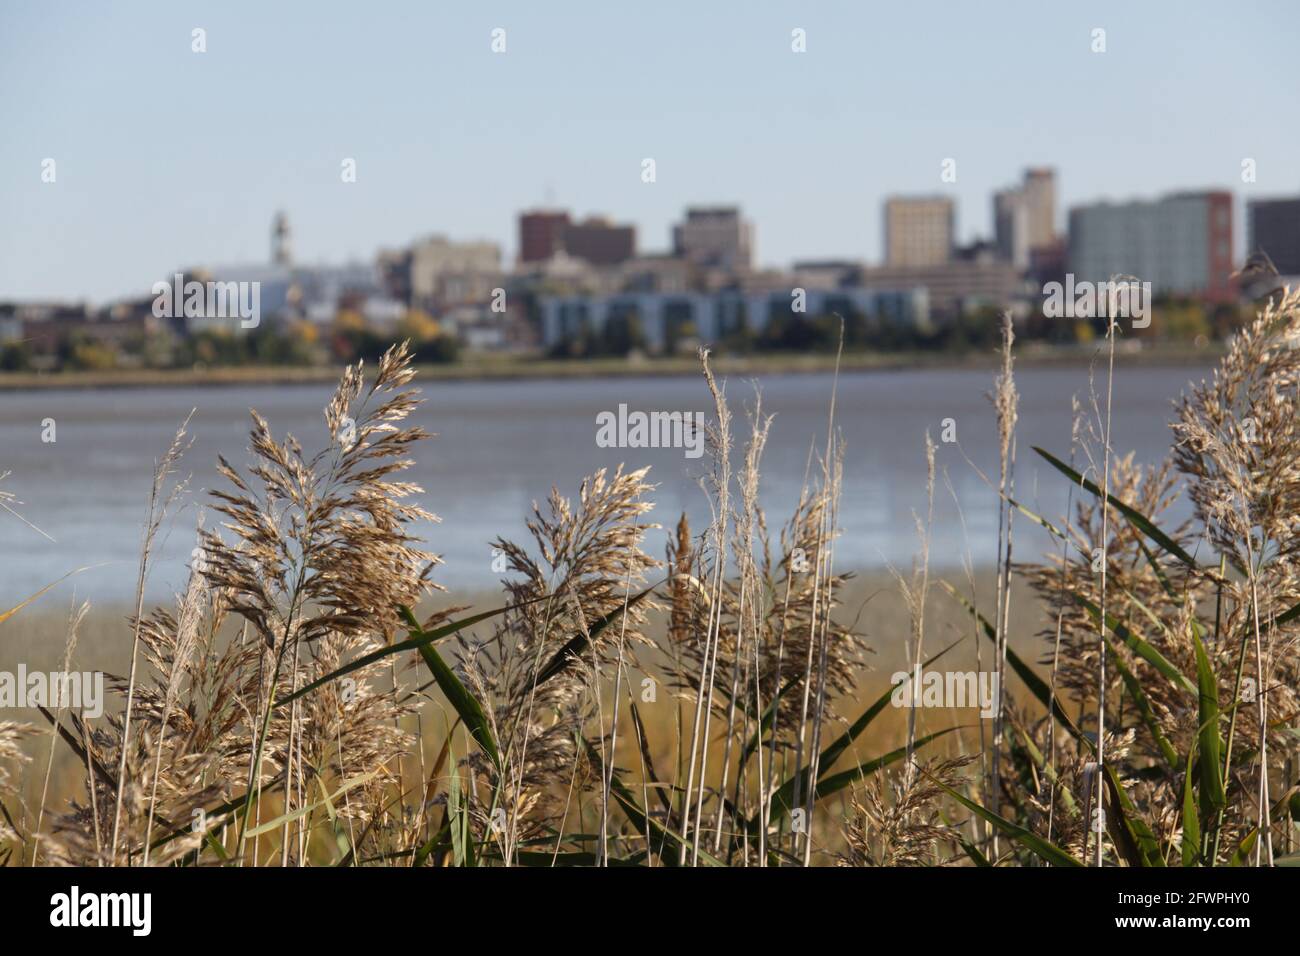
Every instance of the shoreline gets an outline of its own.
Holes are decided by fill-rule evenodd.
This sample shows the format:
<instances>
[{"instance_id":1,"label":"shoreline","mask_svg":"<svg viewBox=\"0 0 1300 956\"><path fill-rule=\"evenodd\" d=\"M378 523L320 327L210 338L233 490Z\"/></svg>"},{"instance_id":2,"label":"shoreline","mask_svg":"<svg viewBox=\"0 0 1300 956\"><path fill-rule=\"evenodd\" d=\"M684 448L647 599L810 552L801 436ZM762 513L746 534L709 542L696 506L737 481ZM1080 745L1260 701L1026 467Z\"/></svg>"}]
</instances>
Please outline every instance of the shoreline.
<instances>
[{"instance_id":1,"label":"shoreline","mask_svg":"<svg viewBox=\"0 0 1300 956\"><path fill-rule=\"evenodd\" d=\"M0 392L69 389L265 386L270 385L332 385L338 381L343 365L312 367L280 366L243 366L206 369L148 369L97 371L0 373ZM521 357L477 358L446 365L419 365L418 378L423 382L610 379L632 377L685 377L699 374L699 361L694 355L665 358L639 358L554 359ZM899 371L926 369L982 370L996 368L1000 357L992 350L985 353L857 352L844 355L840 361L840 372ZM829 374L835 370L836 357L828 353L799 354L780 353L742 356L715 355L711 365L719 375ZM1116 351L1117 365L1197 365L1210 363L1222 353L1218 344L1199 349L1178 344ZM1017 352L1016 362L1021 367L1085 366L1101 356L1101 346L1067 347L1030 344Z\"/></svg>"}]
</instances>

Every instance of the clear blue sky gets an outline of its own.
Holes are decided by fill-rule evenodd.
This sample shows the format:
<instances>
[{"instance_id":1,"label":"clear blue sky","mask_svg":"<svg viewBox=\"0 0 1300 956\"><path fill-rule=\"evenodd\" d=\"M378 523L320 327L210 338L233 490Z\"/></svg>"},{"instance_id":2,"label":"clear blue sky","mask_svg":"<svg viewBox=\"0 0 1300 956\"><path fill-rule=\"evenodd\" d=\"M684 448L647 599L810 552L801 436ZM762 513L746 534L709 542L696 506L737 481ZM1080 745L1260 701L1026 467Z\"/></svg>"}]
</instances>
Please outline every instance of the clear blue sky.
<instances>
[{"instance_id":1,"label":"clear blue sky","mask_svg":"<svg viewBox=\"0 0 1300 956\"><path fill-rule=\"evenodd\" d=\"M756 225L758 260L771 266L809 257L879 257L881 200L888 193L950 191L958 198L961 239L989 231L989 195L1033 163L1057 167L1061 210L1072 203L1210 186L1233 187L1239 199L1300 192L1300 125L1295 121L1300 17L1291 3L1124 2L1120 3L628 2L401 3L125 2L44 3L3 0L0 23L0 298L138 296L179 265L264 261L273 210L289 211L300 261L339 263L430 233L498 240L513 261L517 210L546 202L635 222L642 250L664 249L671 225L688 203L739 202ZM957 159L958 181L946 186L938 177L944 157ZM340 183L342 158L357 159L358 183ZM1258 183L1240 182L1242 158L1257 160ZM206 28L208 52L190 52L193 27ZM57 184L40 183L41 160L57 161ZM642 158L656 159L658 182L640 182ZM505 55L489 50L494 27L508 31ZM807 53L789 50L794 27L807 30ZM1107 53L1089 50L1094 27L1106 29Z\"/></svg>"}]
</instances>

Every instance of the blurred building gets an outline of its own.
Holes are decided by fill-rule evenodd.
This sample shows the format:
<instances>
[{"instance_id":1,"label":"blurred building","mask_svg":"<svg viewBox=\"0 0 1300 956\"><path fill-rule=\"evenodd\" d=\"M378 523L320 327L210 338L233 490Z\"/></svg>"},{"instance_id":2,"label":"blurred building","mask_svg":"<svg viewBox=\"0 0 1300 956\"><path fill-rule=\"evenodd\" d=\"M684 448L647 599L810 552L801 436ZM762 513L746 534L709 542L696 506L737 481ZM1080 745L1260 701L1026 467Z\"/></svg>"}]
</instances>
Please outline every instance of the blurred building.
<instances>
[{"instance_id":1,"label":"blurred building","mask_svg":"<svg viewBox=\"0 0 1300 956\"><path fill-rule=\"evenodd\" d=\"M927 267L940 265L949 261L952 255L955 233L955 205L949 197L892 197L886 200L884 214L886 264L891 267Z\"/></svg>"},{"instance_id":2,"label":"blurred building","mask_svg":"<svg viewBox=\"0 0 1300 956\"><path fill-rule=\"evenodd\" d=\"M1283 277L1300 277L1300 197L1280 199L1250 200L1247 207L1247 253L1264 252Z\"/></svg>"},{"instance_id":3,"label":"blurred building","mask_svg":"<svg viewBox=\"0 0 1300 956\"><path fill-rule=\"evenodd\" d=\"M995 240L999 255L1022 271L1030 268L1035 253L1052 247L1057 241L1055 225L1055 172L1048 168L1030 168L1025 171L1022 182L1019 186L995 192L993 199L993 213Z\"/></svg>"},{"instance_id":4,"label":"blurred building","mask_svg":"<svg viewBox=\"0 0 1300 956\"><path fill-rule=\"evenodd\" d=\"M564 251L568 254L596 266L606 266L618 264L634 258L636 250L636 231L633 225L615 225L603 217L591 216L581 222L570 223L563 229L562 238Z\"/></svg>"},{"instance_id":5,"label":"blurred building","mask_svg":"<svg viewBox=\"0 0 1300 956\"><path fill-rule=\"evenodd\" d=\"M963 258L928 266L899 266L867 267L860 272L857 282L867 289L901 289L921 288L927 292L929 308L935 320L950 320L968 312L984 307L1007 309L1026 297L1027 293L1020 271L1013 265L995 256L991 246L977 244L976 248L966 251Z\"/></svg>"},{"instance_id":6,"label":"blurred building","mask_svg":"<svg viewBox=\"0 0 1300 956\"><path fill-rule=\"evenodd\" d=\"M1026 211L1027 244L1030 251L1050 245L1056 237L1056 191L1054 170L1047 168L1030 168L1025 171L1021 191Z\"/></svg>"},{"instance_id":7,"label":"blurred building","mask_svg":"<svg viewBox=\"0 0 1300 956\"><path fill-rule=\"evenodd\" d=\"M51 302L0 302L0 348L15 347L25 352L27 366L36 370L51 370L59 365L59 352L85 345L95 345L113 356L113 364L128 365L125 349L140 347L143 342L157 339L166 326L165 320L156 319L150 310L154 299L150 297L96 309L85 303Z\"/></svg>"},{"instance_id":8,"label":"blurred building","mask_svg":"<svg viewBox=\"0 0 1300 956\"><path fill-rule=\"evenodd\" d=\"M1150 284L1154 293L1197 296L1208 301L1230 301L1234 295L1229 276L1232 271L1232 194L1226 190L1178 193L1153 201L1137 201L1120 204L1098 203L1075 207L1070 211L1067 268L1077 281L1104 282L1119 276L1129 276Z\"/></svg>"},{"instance_id":9,"label":"blurred building","mask_svg":"<svg viewBox=\"0 0 1300 956\"><path fill-rule=\"evenodd\" d=\"M1021 189L1016 188L995 192L993 199L993 211L995 242L1000 257L1022 270L1028 267L1030 256L1027 202Z\"/></svg>"},{"instance_id":10,"label":"blurred building","mask_svg":"<svg viewBox=\"0 0 1300 956\"><path fill-rule=\"evenodd\" d=\"M384 260L313 265L295 264L292 252L292 234L287 215L281 211L271 221L269 262L195 267L179 270L184 281L257 284L261 322L303 319L319 324L331 323L344 302L377 325L391 325L403 305L389 293ZM213 329L214 319L202 316L175 316L170 321L175 332L190 334ZM170 281L172 276L160 276L161 281Z\"/></svg>"},{"instance_id":11,"label":"blurred building","mask_svg":"<svg viewBox=\"0 0 1300 956\"><path fill-rule=\"evenodd\" d=\"M502 281L501 254L499 246L487 241L453 241L437 234L413 243L407 250L411 306L437 312L453 306L487 301Z\"/></svg>"},{"instance_id":12,"label":"blurred building","mask_svg":"<svg viewBox=\"0 0 1300 956\"><path fill-rule=\"evenodd\" d=\"M199 267L181 270L185 281L225 283L257 283L261 322L303 319L319 324L329 324L346 301L367 318L377 324L388 324L402 305L387 292L381 271L375 263L350 262L339 265L298 265L260 264ZM203 316L178 316L172 320L178 331L192 334L213 328L214 319ZM223 322L219 327L229 327L229 323Z\"/></svg>"},{"instance_id":13,"label":"blurred building","mask_svg":"<svg viewBox=\"0 0 1300 956\"><path fill-rule=\"evenodd\" d=\"M614 279L617 289L644 292L683 292L692 286L692 270L688 262L671 255L659 254L655 255L642 255L621 264Z\"/></svg>"},{"instance_id":14,"label":"blurred building","mask_svg":"<svg viewBox=\"0 0 1300 956\"><path fill-rule=\"evenodd\" d=\"M1065 238L1058 236L1052 243L1030 250L1028 274L1038 288L1048 283L1056 281L1064 283L1067 266L1068 248Z\"/></svg>"},{"instance_id":15,"label":"blurred building","mask_svg":"<svg viewBox=\"0 0 1300 956\"><path fill-rule=\"evenodd\" d=\"M532 210L519 215L519 263L523 265L543 262L563 254L595 266L613 266L633 258L636 254L636 229L630 224L615 224L603 216L589 216L581 221L574 221L566 210Z\"/></svg>"},{"instance_id":16,"label":"blurred building","mask_svg":"<svg viewBox=\"0 0 1300 956\"><path fill-rule=\"evenodd\" d=\"M955 246L953 252L953 261L960 262L970 262L991 263L1000 260L998 247L995 242L985 239L976 239L968 244Z\"/></svg>"},{"instance_id":17,"label":"blurred building","mask_svg":"<svg viewBox=\"0 0 1300 956\"><path fill-rule=\"evenodd\" d=\"M0 302L0 344L26 343L33 352L52 352L57 346L61 335L87 327L96 319L95 312L88 304L52 301L34 301L30 302Z\"/></svg>"},{"instance_id":18,"label":"blurred building","mask_svg":"<svg viewBox=\"0 0 1300 956\"><path fill-rule=\"evenodd\" d=\"M530 210L519 215L519 262L524 263L542 262L549 259L564 248L564 234L570 223L569 214L561 210Z\"/></svg>"},{"instance_id":19,"label":"blurred building","mask_svg":"<svg viewBox=\"0 0 1300 956\"><path fill-rule=\"evenodd\" d=\"M326 265L293 268L290 273L290 300L293 307L292 313L320 325L330 324L345 306L359 313L371 324L380 328L392 328L405 310L405 304L391 296L384 287L381 275L375 264L354 262L336 266Z\"/></svg>"},{"instance_id":20,"label":"blurred building","mask_svg":"<svg viewBox=\"0 0 1300 956\"><path fill-rule=\"evenodd\" d=\"M806 260L795 262L792 267L796 282L800 287L822 289L835 288L852 285L864 267L863 263L851 260Z\"/></svg>"},{"instance_id":21,"label":"blurred building","mask_svg":"<svg viewBox=\"0 0 1300 956\"><path fill-rule=\"evenodd\" d=\"M673 228L673 245L675 255L697 266L739 270L750 269L753 252L753 229L751 224L743 219L738 207L688 207L685 221Z\"/></svg>"},{"instance_id":22,"label":"blurred building","mask_svg":"<svg viewBox=\"0 0 1300 956\"><path fill-rule=\"evenodd\" d=\"M790 314L793 278L788 273L769 282L756 282L753 287L706 292L626 292L609 295L542 297L538 302L543 346L552 349L584 338L605 336L614 325L634 329L651 352L669 351L683 341L715 341L744 329L759 336L775 316ZM805 290L805 314L810 317L852 312L873 319L910 327L922 327L928 323L928 300L925 290L916 288L899 291L854 288Z\"/></svg>"}]
</instances>

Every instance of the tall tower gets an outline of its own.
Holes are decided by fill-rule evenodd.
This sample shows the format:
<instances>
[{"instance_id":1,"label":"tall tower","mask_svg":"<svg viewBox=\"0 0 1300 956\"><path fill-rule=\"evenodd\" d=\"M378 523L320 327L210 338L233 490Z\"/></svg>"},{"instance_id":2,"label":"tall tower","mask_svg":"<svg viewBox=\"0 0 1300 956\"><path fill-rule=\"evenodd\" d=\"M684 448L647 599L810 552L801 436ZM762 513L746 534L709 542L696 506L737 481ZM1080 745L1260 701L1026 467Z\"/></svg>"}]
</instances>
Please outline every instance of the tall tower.
<instances>
[{"instance_id":1,"label":"tall tower","mask_svg":"<svg viewBox=\"0 0 1300 956\"><path fill-rule=\"evenodd\" d=\"M272 261L274 265L286 267L292 265L292 256L291 233L286 213L278 211L273 220L271 249L272 255Z\"/></svg>"},{"instance_id":2,"label":"tall tower","mask_svg":"<svg viewBox=\"0 0 1300 956\"><path fill-rule=\"evenodd\" d=\"M1055 208L1056 194L1054 169L1048 168L1029 168L1024 173L1023 193L1026 210L1026 226L1028 233L1028 247L1034 249L1048 246L1055 240Z\"/></svg>"}]
</instances>

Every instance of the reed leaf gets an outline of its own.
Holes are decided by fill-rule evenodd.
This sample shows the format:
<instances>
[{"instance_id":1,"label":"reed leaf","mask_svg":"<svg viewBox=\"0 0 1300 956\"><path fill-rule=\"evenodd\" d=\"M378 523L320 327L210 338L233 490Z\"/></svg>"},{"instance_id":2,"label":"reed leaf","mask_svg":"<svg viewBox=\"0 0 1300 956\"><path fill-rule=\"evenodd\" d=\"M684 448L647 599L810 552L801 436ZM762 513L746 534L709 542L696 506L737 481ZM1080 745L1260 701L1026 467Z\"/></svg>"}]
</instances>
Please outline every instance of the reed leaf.
<instances>
[{"instance_id":1,"label":"reed leaf","mask_svg":"<svg viewBox=\"0 0 1300 956\"><path fill-rule=\"evenodd\" d=\"M1057 845L1006 819L971 800L944 784L926 771L922 770L925 775L960 804L1029 850L1041 859L1053 865L1067 867L1082 867L1083 864Z\"/></svg>"},{"instance_id":2,"label":"reed leaf","mask_svg":"<svg viewBox=\"0 0 1300 956\"><path fill-rule=\"evenodd\" d=\"M1118 499L1114 495L1106 494L1106 500L1129 520L1134 527L1193 570L1202 570L1193 557L1189 554L1168 535L1156 526L1152 520ZM1088 491L1098 498L1102 497L1102 490L1078 472L1040 447L1033 446L1033 450L1078 486Z\"/></svg>"}]
</instances>

